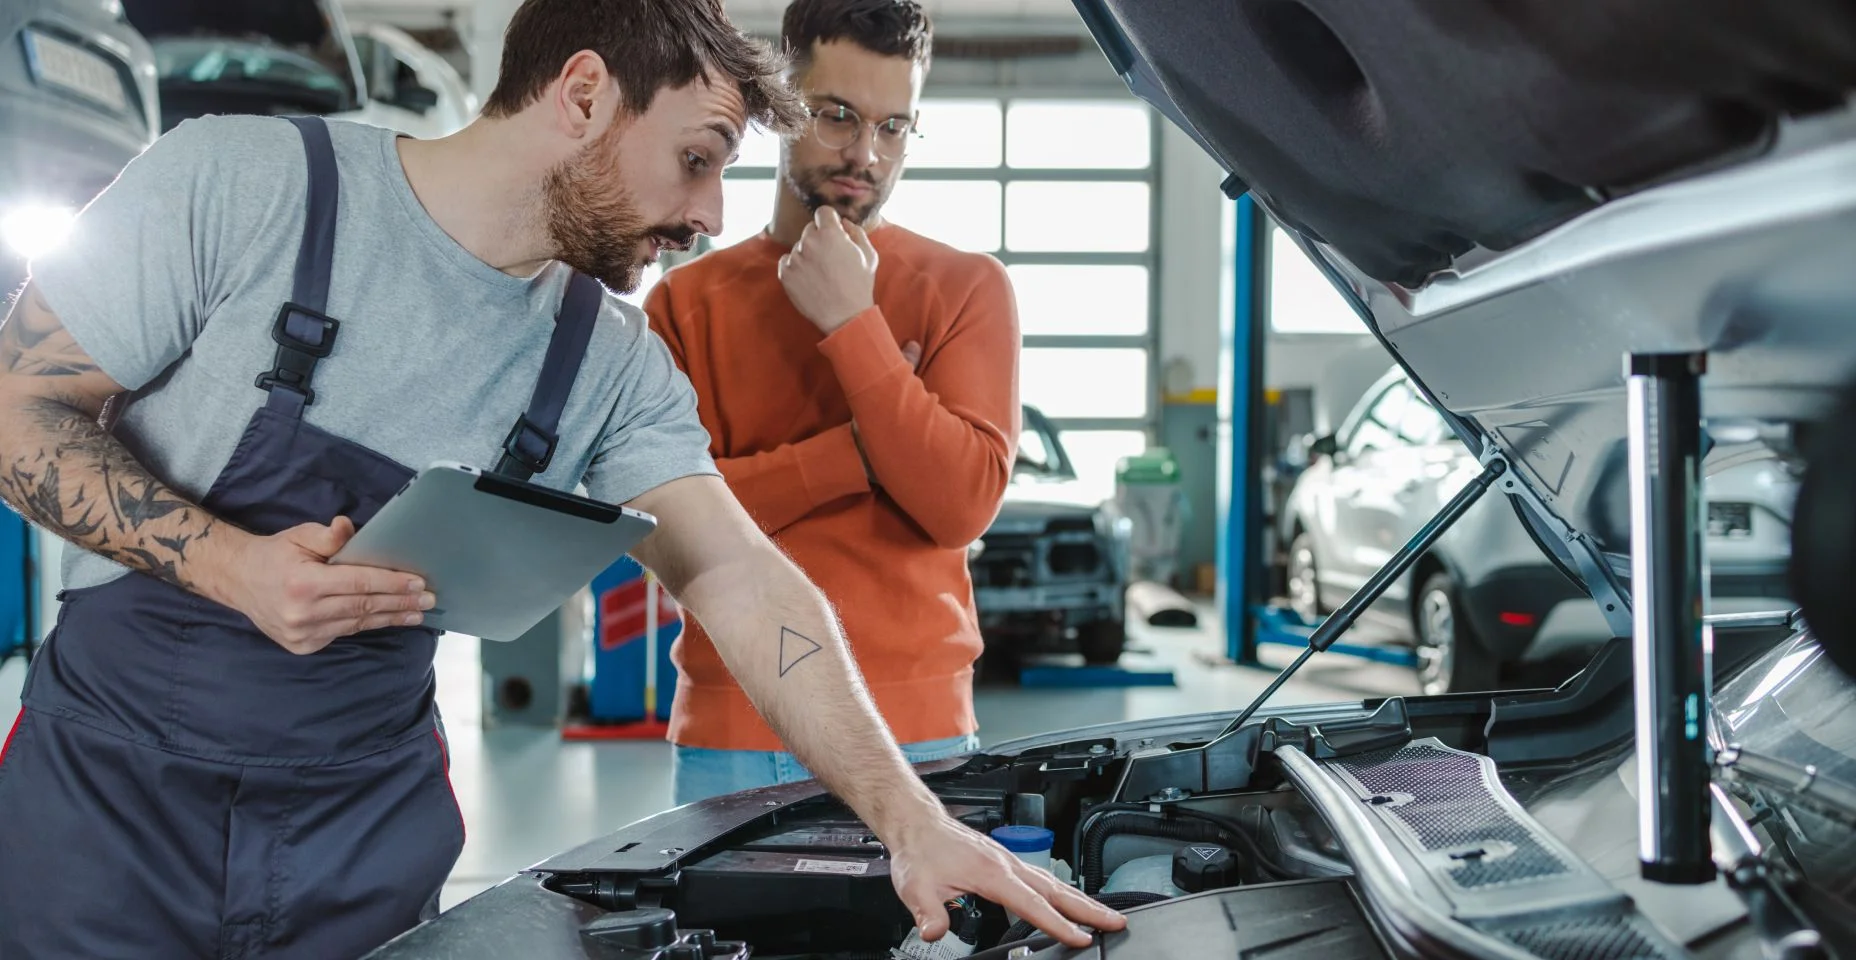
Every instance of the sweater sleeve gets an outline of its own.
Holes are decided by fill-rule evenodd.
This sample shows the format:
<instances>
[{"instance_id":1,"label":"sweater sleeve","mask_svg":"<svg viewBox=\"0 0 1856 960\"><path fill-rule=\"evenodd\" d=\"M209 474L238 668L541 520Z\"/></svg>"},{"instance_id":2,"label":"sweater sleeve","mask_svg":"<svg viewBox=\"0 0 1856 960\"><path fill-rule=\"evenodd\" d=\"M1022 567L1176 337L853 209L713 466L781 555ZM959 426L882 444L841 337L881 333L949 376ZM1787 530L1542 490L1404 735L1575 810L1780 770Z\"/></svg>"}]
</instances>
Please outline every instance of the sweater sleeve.
<instances>
[{"instance_id":1,"label":"sweater sleeve","mask_svg":"<svg viewBox=\"0 0 1856 960\"><path fill-rule=\"evenodd\" d=\"M847 496L870 491L869 478L849 422L794 443L782 444L774 449L739 457L716 457L715 463L735 497L766 535L773 536L820 507ZM647 298L646 307L652 327L665 343L680 370L690 373L668 283L659 283Z\"/></svg>"},{"instance_id":2,"label":"sweater sleeve","mask_svg":"<svg viewBox=\"0 0 1856 960\"><path fill-rule=\"evenodd\" d=\"M954 306L956 312L939 342L924 344L919 370L912 371L878 307L868 309L821 343L847 395L862 446L879 486L937 545L946 548L965 547L980 537L995 518L1009 480L1021 425L1018 385L1019 330L1014 297L1002 266L988 257L986 272Z\"/></svg>"}]
</instances>

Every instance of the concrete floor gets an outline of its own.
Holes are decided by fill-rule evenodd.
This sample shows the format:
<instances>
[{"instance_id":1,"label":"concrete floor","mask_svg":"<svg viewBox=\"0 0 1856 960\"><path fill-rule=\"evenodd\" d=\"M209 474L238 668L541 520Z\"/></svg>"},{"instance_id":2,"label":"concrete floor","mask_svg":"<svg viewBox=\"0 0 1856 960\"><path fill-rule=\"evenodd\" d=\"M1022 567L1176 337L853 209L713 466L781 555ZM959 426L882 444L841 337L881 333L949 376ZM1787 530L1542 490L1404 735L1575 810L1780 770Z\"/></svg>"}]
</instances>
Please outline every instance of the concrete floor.
<instances>
[{"instance_id":1,"label":"concrete floor","mask_svg":"<svg viewBox=\"0 0 1856 960\"><path fill-rule=\"evenodd\" d=\"M468 841L444 893L446 909L551 855L669 806L670 746L661 742L564 743L552 731L505 728L483 730L476 641L447 637L437 661L440 701L452 742L452 779L468 828ZM1117 689L1033 689L985 685L975 694L983 742L990 743L1071 726L1237 708L1259 693L1274 674L1271 670L1213 665L1224 649L1222 633L1208 615L1192 629L1132 628L1128 667L1164 665L1173 668L1178 686ZM1335 655L1314 658L1271 702L1286 704L1417 692L1408 670ZM0 717L11 722L24 672L24 663L15 657L0 668ZM1285 666L1296 650L1266 646L1265 664Z\"/></svg>"}]
</instances>

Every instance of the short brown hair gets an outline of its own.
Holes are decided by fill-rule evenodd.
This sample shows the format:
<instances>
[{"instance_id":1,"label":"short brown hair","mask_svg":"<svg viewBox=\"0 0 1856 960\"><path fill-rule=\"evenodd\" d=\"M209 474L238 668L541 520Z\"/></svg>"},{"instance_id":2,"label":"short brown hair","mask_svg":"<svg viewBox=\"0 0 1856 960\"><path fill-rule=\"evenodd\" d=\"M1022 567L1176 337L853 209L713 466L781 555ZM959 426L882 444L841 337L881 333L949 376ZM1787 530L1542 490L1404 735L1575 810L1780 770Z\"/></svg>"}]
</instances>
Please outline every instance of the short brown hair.
<instances>
[{"instance_id":1,"label":"short brown hair","mask_svg":"<svg viewBox=\"0 0 1856 960\"><path fill-rule=\"evenodd\" d=\"M905 57L926 67L931 59L932 22L916 0L794 0L784 12L781 39L784 54L794 62L802 65L809 61L814 43L847 39L870 51L881 55Z\"/></svg>"},{"instance_id":2,"label":"short brown hair","mask_svg":"<svg viewBox=\"0 0 1856 960\"><path fill-rule=\"evenodd\" d=\"M739 84L749 121L779 133L796 129L806 116L801 100L782 80L786 61L766 43L744 36L726 19L721 0L525 0L508 24L498 79L481 112L488 117L512 115L538 98L574 54L587 49L598 54L619 84L625 108L634 114L646 112L658 91L685 86L714 70Z\"/></svg>"}]
</instances>

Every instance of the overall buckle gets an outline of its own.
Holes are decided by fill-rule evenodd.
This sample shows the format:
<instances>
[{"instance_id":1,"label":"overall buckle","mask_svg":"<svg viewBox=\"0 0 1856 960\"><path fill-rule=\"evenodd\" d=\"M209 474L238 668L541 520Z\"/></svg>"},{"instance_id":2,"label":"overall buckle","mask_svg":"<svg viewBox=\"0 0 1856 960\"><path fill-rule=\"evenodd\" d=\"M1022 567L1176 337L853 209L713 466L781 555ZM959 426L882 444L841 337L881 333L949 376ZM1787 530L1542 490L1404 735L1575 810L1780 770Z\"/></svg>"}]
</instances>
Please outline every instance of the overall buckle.
<instances>
[{"instance_id":1,"label":"overall buckle","mask_svg":"<svg viewBox=\"0 0 1856 960\"><path fill-rule=\"evenodd\" d=\"M524 412L519 418L504 441L503 448L507 460L515 462L535 474L544 473L551 462L558 438L552 433L545 430Z\"/></svg>"},{"instance_id":2,"label":"overall buckle","mask_svg":"<svg viewBox=\"0 0 1856 960\"><path fill-rule=\"evenodd\" d=\"M309 384L316 362L331 355L340 323L325 314L292 302L286 302L280 309L272 330L272 338L278 345L273 369L257 376L256 387L267 390L280 386L304 395L306 404L313 403L315 395Z\"/></svg>"}]
</instances>

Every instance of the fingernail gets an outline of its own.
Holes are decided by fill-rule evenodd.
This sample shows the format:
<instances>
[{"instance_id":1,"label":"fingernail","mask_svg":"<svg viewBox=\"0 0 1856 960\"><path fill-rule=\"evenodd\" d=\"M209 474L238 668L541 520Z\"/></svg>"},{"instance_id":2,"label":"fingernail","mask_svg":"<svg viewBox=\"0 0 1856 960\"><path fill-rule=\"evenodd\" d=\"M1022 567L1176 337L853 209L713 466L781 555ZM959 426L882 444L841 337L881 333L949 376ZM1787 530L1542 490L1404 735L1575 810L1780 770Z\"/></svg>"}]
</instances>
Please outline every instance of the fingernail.
<instances>
[{"instance_id":1,"label":"fingernail","mask_svg":"<svg viewBox=\"0 0 1856 960\"><path fill-rule=\"evenodd\" d=\"M407 592L416 593L423 591L425 586L424 581L419 579L414 579L409 582Z\"/></svg>"},{"instance_id":2,"label":"fingernail","mask_svg":"<svg viewBox=\"0 0 1856 960\"><path fill-rule=\"evenodd\" d=\"M419 605L422 610L427 610L432 609L435 605L435 595L427 593L420 597Z\"/></svg>"},{"instance_id":3,"label":"fingernail","mask_svg":"<svg viewBox=\"0 0 1856 960\"><path fill-rule=\"evenodd\" d=\"M422 619L422 615L418 613L409 613L402 620L405 625L411 626L419 624Z\"/></svg>"}]
</instances>

